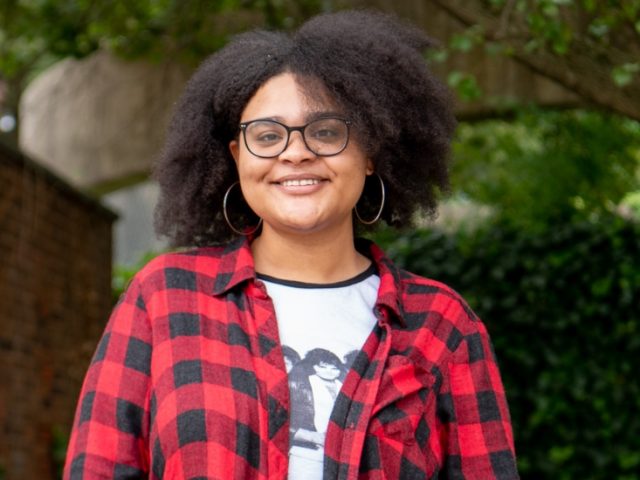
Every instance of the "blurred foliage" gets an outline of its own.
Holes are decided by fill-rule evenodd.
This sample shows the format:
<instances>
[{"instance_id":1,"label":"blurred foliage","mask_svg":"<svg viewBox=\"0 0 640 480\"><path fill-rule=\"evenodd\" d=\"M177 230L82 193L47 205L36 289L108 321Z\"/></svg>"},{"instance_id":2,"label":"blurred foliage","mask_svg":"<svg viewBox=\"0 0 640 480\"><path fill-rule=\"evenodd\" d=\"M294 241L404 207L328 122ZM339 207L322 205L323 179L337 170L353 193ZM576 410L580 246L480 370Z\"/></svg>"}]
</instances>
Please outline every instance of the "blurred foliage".
<instances>
[{"instance_id":1,"label":"blurred foliage","mask_svg":"<svg viewBox=\"0 0 640 480\"><path fill-rule=\"evenodd\" d=\"M560 224L539 235L495 223L472 234L461 232L449 235L434 231L416 230L400 235L389 230L381 230L374 237L398 264L413 272L442 281L458 290L487 324L499 360L512 415L520 470L523 479L640 479L640 463L640 378L637 374L637 360L640 356L640 262L640 226L615 218L606 218L597 223Z\"/></svg>"},{"instance_id":2,"label":"blurred foliage","mask_svg":"<svg viewBox=\"0 0 640 480\"><path fill-rule=\"evenodd\" d=\"M52 466L54 473L56 479L63 479L63 471L67 448L69 440L69 435L63 427L57 425L52 428L51 439L51 444Z\"/></svg>"},{"instance_id":3,"label":"blurred foliage","mask_svg":"<svg viewBox=\"0 0 640 480\"><path fill-rule=\"evenodd\" d=\"M572 0L488 0L494 10L504 12L504 8L510 8L518 13L525 13L523 17L531 35L527 48L534 50L545 46L549 47L556 53L561 55L569 52L578 35L582 30L577 31L575 22L578 18L586 27L584 32L595 45L605 48L610 47L615 40L615 36L621 33L634 32L640 35L640 0L607 1L589 0L576 1Z\"/></svg>"},{"instance_id":4,"label":"blurred foliage","mask_svg":"<svg viewBox=\"0 0 640 480\"><path fill-rule=\"evenodd\" d=\"M636 191L628 193L623 199L622 204L624 208L628 209L630 214L635 217L640 218L640 191Z\"/></svg>"},{"instance_id":5,"label":"blurred foliage","mask_svg":"<svg viewBox=\"0 0 640 480\"><path fill-rule=\"evenodd\" d=\"M629 192L640 189L640 123L629 119L597 112L580 110L560 111L526 109L518 111L515 118L507 120L491 120L459 126L457 140L454 145L453 185L460 185L458 192L461 196L494 208L503 221L518 227L540 232L552 225L568 221L593 220L612 211Z\"/></svg>"},{"instance_id":6,"label":"blurred foliage","mask_svg":"<svg viewBox=\"0 0 640 480\"><path fill-rule=\"evenodd\" d=\"M149 251L142 255L138 261L133 264L127 265L116 265L113 270L112 277L112 299L114 304L116 303L129 284L132 279L137 272L150 261L162 252L156 251Z\"/></svg>"},{"instance_id":7,"label":"blurred foliage","mask_svg":"<svg viewBox=\"0 0 640 480\"><path fill-rule=\"evenodd\" d=\"M608 110L640 120L640 0L605 1L587 0L487 0L460 2L445 0L430 0L462 24L464 29L449 37L440 52L430 58L438 63L452 55L461 56L456 63L460 71L451 72L448 83L457 89L462 100L477 100L477 88L470 88L474 81L465 71L467 62L474 63L474 56L483 51L491 56L502 55L514 58L540 75L547 76L577 94L587 103L594 103Z\"/></svg>"}]
</instances>

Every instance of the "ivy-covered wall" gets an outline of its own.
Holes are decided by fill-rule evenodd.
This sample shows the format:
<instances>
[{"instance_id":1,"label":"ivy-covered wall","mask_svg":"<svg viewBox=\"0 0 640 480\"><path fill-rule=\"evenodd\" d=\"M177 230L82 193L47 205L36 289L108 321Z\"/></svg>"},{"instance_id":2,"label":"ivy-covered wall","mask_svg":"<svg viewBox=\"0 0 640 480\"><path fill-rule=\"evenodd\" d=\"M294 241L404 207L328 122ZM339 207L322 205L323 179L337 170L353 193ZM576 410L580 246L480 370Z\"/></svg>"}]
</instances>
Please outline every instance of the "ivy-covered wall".
<instances>
[{"instance_id":1,"label":"ivy-covered wall","mask_svg":"<svg viewBox=\"0 0 640 480\"><path fill-rule=\"evenodd\" d=\"M401 236L383 230L374 237L399 264L411 271L445 282L461 293L486 324L492 337L511 408L520 471L523 479L640 479L640 376L638 370L640 353L640 227L617 219L595 224L561 225L537 236L497 226L470 234L458 233L450 236L433 231L413 231Z\"/></svg>"}]
</instances>

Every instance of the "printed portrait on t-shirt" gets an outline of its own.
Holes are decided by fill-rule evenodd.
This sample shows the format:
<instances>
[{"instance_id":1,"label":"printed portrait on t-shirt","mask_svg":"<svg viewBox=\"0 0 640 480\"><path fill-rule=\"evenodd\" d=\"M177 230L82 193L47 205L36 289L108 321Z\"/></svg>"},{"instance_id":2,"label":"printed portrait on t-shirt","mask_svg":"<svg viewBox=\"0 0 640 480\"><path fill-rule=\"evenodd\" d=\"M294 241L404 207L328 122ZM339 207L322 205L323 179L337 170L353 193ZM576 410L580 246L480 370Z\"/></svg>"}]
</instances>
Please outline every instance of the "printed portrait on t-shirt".
<instances>
[{"instance_id":1,"label":"printed portrait on t-shirt","mask_svg":"<svg viewBox=\"0 0 640 480\"><path fill-rule=\"evenodd\" d=\"M300 362L300 355L292 348L283 344L282 348L286 370L288 374L291 372L292 368Z\"/></svg>"},{"instance_id":2,"label":"printed portrait on t-shirt","mask_svg":"<svg viewBox=\"0 0 640 480\"><path fill-rule=\"evenodd\" d=\"M316 348L306 353L305 357L294 366L289 374L289 382L291 398L291 428L292 432L291 445L314 449L322 449L324 445L324 439L330 415L338 393L342 385L341 380L345 367L339 357L330 351L322 348Z\"/></svg>"}]
</instances>

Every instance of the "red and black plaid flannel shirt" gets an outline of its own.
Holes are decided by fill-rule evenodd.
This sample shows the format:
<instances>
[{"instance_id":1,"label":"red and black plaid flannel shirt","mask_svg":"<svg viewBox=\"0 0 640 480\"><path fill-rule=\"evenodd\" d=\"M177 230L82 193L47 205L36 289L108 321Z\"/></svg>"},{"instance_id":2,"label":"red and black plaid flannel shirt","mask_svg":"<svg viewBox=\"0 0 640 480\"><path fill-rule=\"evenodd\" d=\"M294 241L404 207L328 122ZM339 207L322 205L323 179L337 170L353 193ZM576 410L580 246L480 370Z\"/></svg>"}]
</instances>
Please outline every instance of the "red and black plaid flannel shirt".
<instances>
[{"instance_id":1,"label":"red and black plaid flannel shirt","mask_svg":"<svg viewBox=\"0 0 640 480\"><path fill-rule=\"evenodd\" d=\"M248 241L242 240L224 248L204 248L160 256L138 273L114 310L85 378L72 432L65 471L65 479L285 479L287 475L289 431L289 390L274 310L263 284L256 279ZM500 376L485 327L455 292L440 284L397 269L374 244L362 243L358 247L373 260L381 278L375 313L379 321L353 364L335 404L326 438L324 479L511 479L518 478L510 420Z\"/></svg>"}]
</instances>

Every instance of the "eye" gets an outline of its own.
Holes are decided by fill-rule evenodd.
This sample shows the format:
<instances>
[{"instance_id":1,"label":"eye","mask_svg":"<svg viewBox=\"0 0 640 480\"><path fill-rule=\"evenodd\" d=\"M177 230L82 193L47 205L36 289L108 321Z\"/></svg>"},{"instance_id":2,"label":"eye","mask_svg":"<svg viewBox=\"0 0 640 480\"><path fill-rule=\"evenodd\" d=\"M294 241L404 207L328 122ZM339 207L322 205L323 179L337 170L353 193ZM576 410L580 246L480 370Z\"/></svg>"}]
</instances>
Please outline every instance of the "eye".
<instances>
[{"instance_id":1,"label":"eye","mask_svg":"<svg viewBox=\"0 0 640 480\"><path fill-rule=\"evenodd\" d=\"M339 134L340 133L333 129L328 128L324 128L320 130L318 130L313 132L313 136L316 138L321 139L329 139L334 138L339 135Z\"/></svg>"},{"instance_id":2,"label":"eye","mask_svg":"<svg viewBox=\"0 0 640 480\"><path fill-rule=\"evenodd\" d=\"M346 124L342 121L338 119L322 119L310 124L306 133L307 137L322 143L330 144L342 142L346 135Z\"/></svg>"},{"instance_id":3,"label":"eye","mask_svg":"<svg viewBox=\"0 0 640 480\"><path fill-rule=\"evenodd\" d=\"M255 140L262 143L273 143L278 141L282 139L282 137L279 133L273 132L263 132L265 133L261 133L255 137Z\"/></svg>"},{"instance_id":4,"label":"eye","mask_svg":"<svg viewBox=\"0 0 640 480\"><path fill-rule=\"evenodd\" d=\"M283 140L286 136L286 132L282 127L282 126L276 123L268 121L258 121L250 124L246 131L248 139L253 143L263 145L270 145L275 144Z\"/></svg>"}]
</instances>

